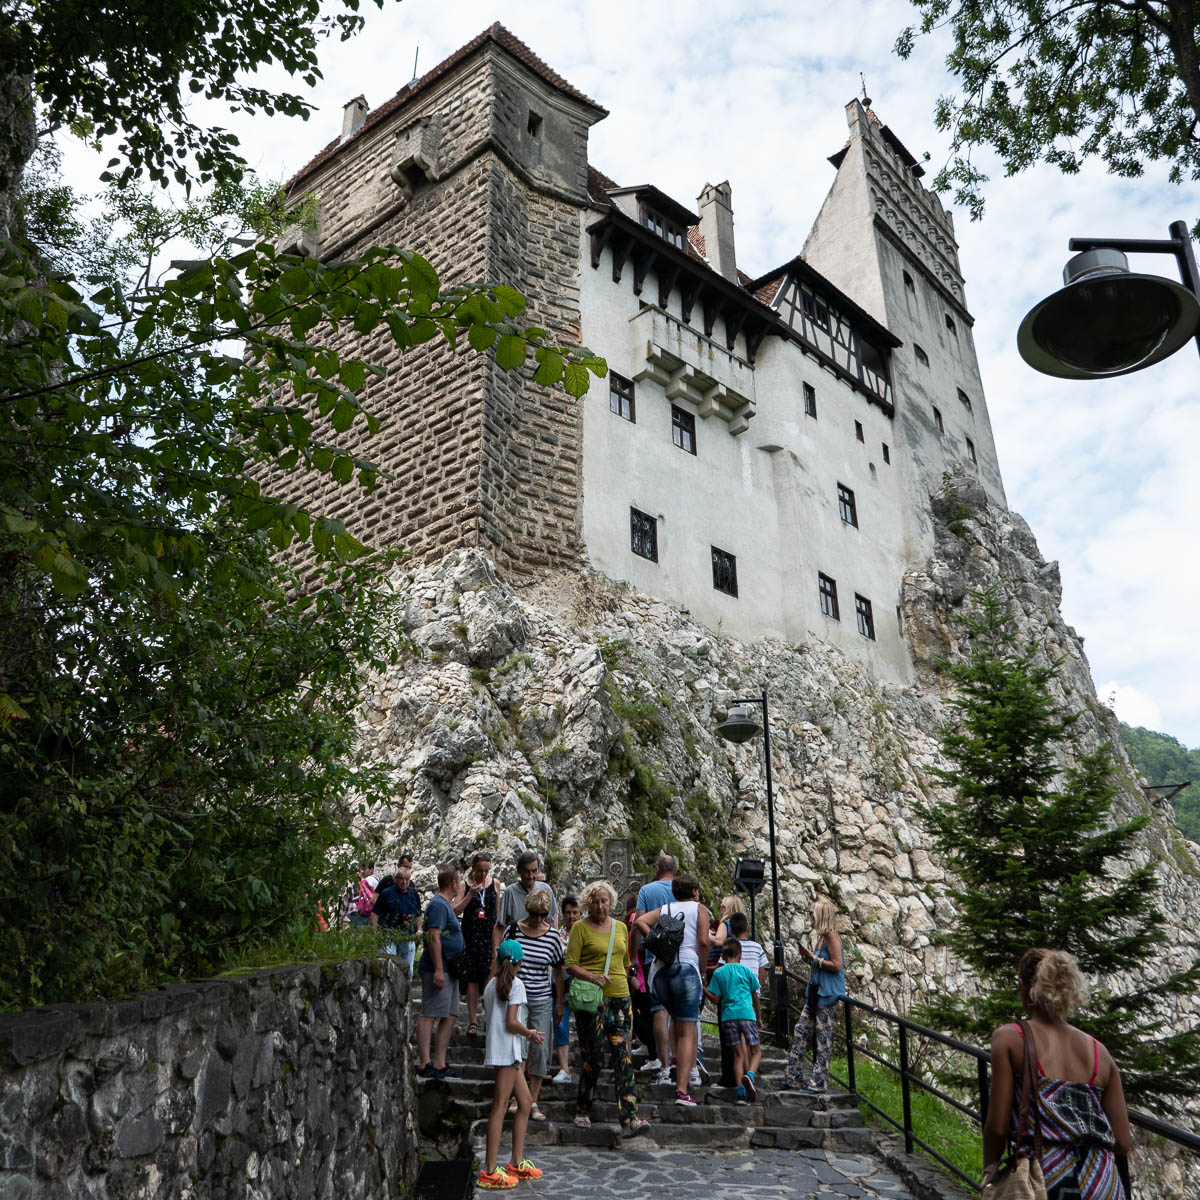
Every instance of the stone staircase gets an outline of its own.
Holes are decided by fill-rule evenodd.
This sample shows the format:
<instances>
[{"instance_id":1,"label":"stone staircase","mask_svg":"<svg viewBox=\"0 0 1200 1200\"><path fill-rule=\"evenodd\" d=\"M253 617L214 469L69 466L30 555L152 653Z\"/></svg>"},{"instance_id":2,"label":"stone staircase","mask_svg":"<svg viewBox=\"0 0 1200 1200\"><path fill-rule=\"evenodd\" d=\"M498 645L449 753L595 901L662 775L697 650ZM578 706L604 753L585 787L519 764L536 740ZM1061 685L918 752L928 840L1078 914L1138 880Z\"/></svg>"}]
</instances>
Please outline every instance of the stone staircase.
<instances>
[{"instance_id":1,"label":"stone staircase","mask_svg":"<svg viewBox=\"0 0 1200 1200\"><path fill-rule=\"evenodd\" d=\"M576 1083L559 1086L544 1082L539 1103L548 1120L529 1124L526 1146L567 1145L614 1148L626 1140L643 1148L736 1150L759 1147L786 1150L819 1148L851 1152L868 1149L875 1137L864 1125L853 1097L840 1092L814 1097L780 1089L786 1055L779 1049L764 1047L761 1069L757 1079L758 1101L752 1105L735 1104L735 1089L708 1083L691 1089L696 1108L675 1105L673 1084L653 1084L654 1073L638 1074L639 1113L652 1127L632 1140L622 1136L611 1070L604 1068L592 1113L592 1127L583 1130L574 1126ZM483 1066L484 1038L467 1039L465 1010L456 1027L447 1060L456 1078L418 1081L418 1126L431 1149L454 1158L467 1149L482 1157L493 1084L493 1070ZM720 1049L714 1038L704 1038L704 1060L716 1073L720 1066ZM647 1060L646 1050L639 1048L632 1053L635 1071ZM578 1053L572 1043L571 1071L578 1080Z\"/></svg>"}]
</instances>

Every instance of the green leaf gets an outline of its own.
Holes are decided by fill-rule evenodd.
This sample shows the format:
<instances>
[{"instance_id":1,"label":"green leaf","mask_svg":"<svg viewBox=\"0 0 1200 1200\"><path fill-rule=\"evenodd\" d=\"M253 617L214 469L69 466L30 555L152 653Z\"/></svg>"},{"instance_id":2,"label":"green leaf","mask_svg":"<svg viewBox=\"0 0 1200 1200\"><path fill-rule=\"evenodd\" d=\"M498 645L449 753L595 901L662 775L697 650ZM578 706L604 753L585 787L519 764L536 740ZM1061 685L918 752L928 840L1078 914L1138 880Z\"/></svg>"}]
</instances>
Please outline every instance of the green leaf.
<instances>
[{"instance_id":1,"label":"green leaf","mask_svg":"<svg viewBox=\"0 0 1200 1200\"><path fill-rule=\"evenodd\" d=\"M480 324L472 324L468 332L468 342L472 348L478 351L484 351L494 344L498 336L498 331L492 326Z\"/></svg>"},{"instance_id":2,"label":"green leaf","mask_svg":"<svg viewBox=\"0 0 1200 1200\"><path fill-rule=\"evenodd\" d=\"M428 296L431 300L437 297L439 290L439 281L437 273L429 262L421 256L414 253L405 267L405 275L414 294Z\"/></svg>"},{"instance_id":3,"label":"green leaf","mask_svg":"<svg viewBox=\"0 0 1200 1200\"><path fill-rule=\"evenodd\" d=\"M334 460L330 472L334 480L341 484L348 483L352 477L354 468L353 459L348 456L339 456Z\"/></svg>"},{"instance_id":4,"label":"green leaf","mask_svg":"<svg viewBox=\"0 0 1200 1200\"><path fill-rule=\"evenodd\" d=\"M538 366L533 377L534 382L545 387L551 387L555 385L562 379L564 371L563 357L561 353L544 347L538 349L537 354Z\"/></svg>"},{"instance_id":5,"label":"green leaf","mask_svg":"<svg viewBox=\"0 0 1200 1200\"><path fill-rule=\"evenodd\" d=\"M518 290L506 285L498 285L492 289L492 294L495 300L500 306L505 316L512 318L519 316L525 311L526 305L525 297Z\"/></svg>"},{"instance_id":6,"label":"green leaf","mask_svg":"<svg viewBox=\"0 0 1200 1200\"><path fill-rule=\"evenodd\" d=\"M524 365L527 347L525 338L509 334L500 338L496 350L496 362L502 369L509 370L518 368Z\"/></svg>"},{"instance_id":7,"label":"green leaf","mask_svg":"<svg viewBox=\"0 0 1200 1200\"><path fill-rule=\"evenodd\" d=\"M358 411L357 405L344 398L339 399L330 417L333 428L338 432L344 432L350 428Z\"/></svg>"},{"instance_id":8,"label":"green leaf","mask_svg":"<svg viewBox=\"0 0 1200 1200\"><path fill-rule=\"evenodd\" d=\"M366 374L366 368L361 360L350 360L342 364L338 374L339 381L347 388L352 391L356 391L364 386Z\"/></svg>"},{"instance_id":9,"label":"green leaf","mask_svg":"<svg viewBox=\"0 0 1200 1200\"><path fill-rule=\"evenodd\" d=\"M565 365L564 372L564 388L568 394L574 397L580 397L586 394L590 385L589 370L581 364L574 362L570 362Z\"/></svg>"}]
</instances>

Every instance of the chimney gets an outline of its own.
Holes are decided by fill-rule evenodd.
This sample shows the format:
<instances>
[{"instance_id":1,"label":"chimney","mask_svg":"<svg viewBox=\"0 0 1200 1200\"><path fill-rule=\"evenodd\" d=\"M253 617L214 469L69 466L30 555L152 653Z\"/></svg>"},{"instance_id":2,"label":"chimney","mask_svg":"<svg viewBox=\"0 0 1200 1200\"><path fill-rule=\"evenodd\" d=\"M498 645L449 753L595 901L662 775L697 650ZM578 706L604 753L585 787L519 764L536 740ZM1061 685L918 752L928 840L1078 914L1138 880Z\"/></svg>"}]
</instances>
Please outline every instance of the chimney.
<instances>
[{"instance_id":1,"label":"chimney","mask_svg":"<svg viewBox=\"0 0 1200 1200\"><path fill-rule=\"evenodd\" d=\"M704 240L705 254L711 266L731 282L737 282L730 183L726 181L716 185L706 184L697 200L701 217L700 230Z\"/></svg>"},{"instance_id":2,"label":"chimney","mask_svg":"<svg viewBox=\"0 0 1200 1200\"><path fill-rule=\"evenodd\" d=\"M364 97L360 95L349 102L344 106L343 126L340 141L344 142L361 127L369 110L369 106Z\"/></svg>"}]
</instances>

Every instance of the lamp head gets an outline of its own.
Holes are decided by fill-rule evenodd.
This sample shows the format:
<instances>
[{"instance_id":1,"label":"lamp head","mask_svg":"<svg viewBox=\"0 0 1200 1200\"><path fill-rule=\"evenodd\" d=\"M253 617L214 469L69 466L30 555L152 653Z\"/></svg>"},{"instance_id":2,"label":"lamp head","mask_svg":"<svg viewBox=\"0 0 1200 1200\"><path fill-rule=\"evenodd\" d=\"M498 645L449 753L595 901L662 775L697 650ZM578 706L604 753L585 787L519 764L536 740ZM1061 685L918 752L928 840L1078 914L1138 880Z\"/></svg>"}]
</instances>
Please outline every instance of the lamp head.
<instances>
[{"instance_id":1,"label":"lamp head","mask_svg":"<svg viewBox=\"0 0 1200 1200\"><path fill-rule=\"evenodd\" d=\"M755 736L761 731L761 727L752 717L748 708L743 706L736 706L730 709L725 721L721 722L716 728L717 734L727 740L737 743L743 743Z\"/></svg>"},{"instance_id":2,"label":"lamp head","mask_svg":"<svg viewBox=\"0 0 1200 1200\"><path fill-rule=\"evenodd\" d=\"M1018 350L1024 360L1038 371L1061 378L1088 379L1113 377L1134 372L1169 357L1195 334L1200 323L1200 303L1188 288L1164 277L1129 273L1126 256L1117 250L1102 248L1083 252L1069 260L1063 272L1065 286L1029 311L1018 330Z\"/></svg>"}]
</instances>

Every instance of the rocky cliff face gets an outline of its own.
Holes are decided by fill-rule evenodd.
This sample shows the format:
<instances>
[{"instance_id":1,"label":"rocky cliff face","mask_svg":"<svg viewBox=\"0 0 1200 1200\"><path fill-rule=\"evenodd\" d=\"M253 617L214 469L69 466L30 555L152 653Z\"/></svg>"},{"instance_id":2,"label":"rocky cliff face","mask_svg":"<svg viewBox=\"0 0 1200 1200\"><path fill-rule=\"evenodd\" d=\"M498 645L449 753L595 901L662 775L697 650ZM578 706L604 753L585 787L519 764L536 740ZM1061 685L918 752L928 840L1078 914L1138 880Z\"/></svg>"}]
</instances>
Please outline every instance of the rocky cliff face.
<instances>
[{"instance_id":1,"label":"rocky cliff face","mask_svg":"<svg viewBox=\"0 0 1200 1200\"><path fill-rule=\"evenodd\" d=\"M789 949L804 932L813 890L830 890L841 900L853 945L848 973L855 993L896 1011L933 988L971 988L971 980L933 936L953 918L942 869L913 810L918 799L937 791L927 768L940 762L936 731L947 720L947 686L936 664L959 652L957 615L973 590L996 584L1009 598L1020 638L1063 664L1058 677L1063 706L1083 713L1076 727L1083 750L1110 739L1119 753L1121 814L1153 811L1137 857L1155 864L1173 932L1162 961L1179 967L1200 952L1200 865L1197 848L1179 835L1168 808L1147 801L1120 746L1116 719L1098 702L1079 636L1061 620L1058 566L1044 561L1024 520L990 504L979 487L960 477L932 502L937 532L936 554L905 578L901 607L918 681L914 687L880 684L863 666L823 643L739 642L697 625L685 613L594 574L557 575L515 593L499 583L483 555L464 551L402 577L407 626L417 652L374 685L362 717L369 752L394 768L395 803L370 817L388 859L403 844L425 865L488 845L504 869L522 846L544 850L552 882L561 892L601 873L601 838L628 834L643 870L660 846L677 847L718 896L739 854L768 857L762 741L733 746L714 734L733 698L768 685L785 926Z\"/></svg>"}]
</instances>

